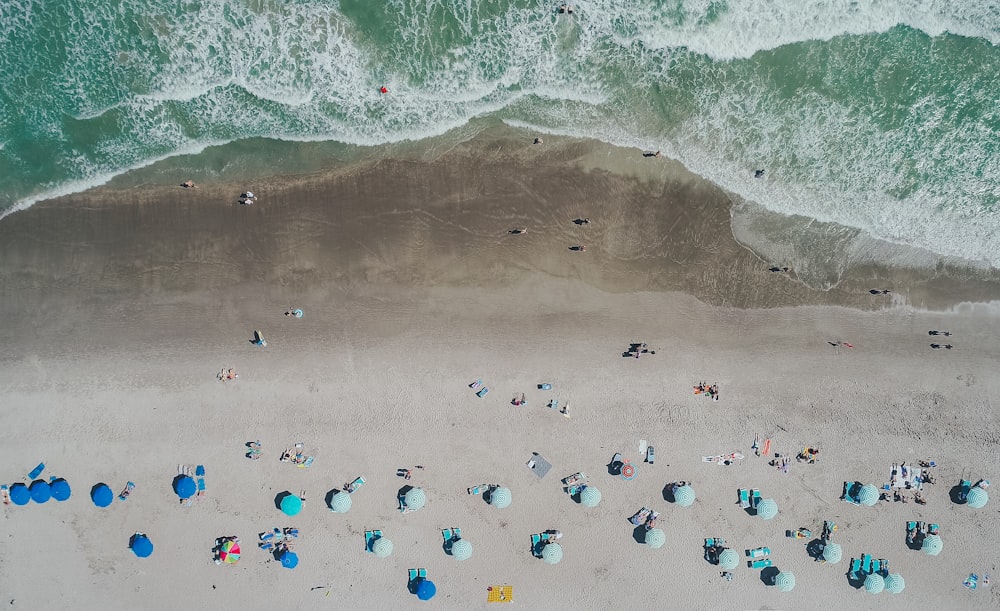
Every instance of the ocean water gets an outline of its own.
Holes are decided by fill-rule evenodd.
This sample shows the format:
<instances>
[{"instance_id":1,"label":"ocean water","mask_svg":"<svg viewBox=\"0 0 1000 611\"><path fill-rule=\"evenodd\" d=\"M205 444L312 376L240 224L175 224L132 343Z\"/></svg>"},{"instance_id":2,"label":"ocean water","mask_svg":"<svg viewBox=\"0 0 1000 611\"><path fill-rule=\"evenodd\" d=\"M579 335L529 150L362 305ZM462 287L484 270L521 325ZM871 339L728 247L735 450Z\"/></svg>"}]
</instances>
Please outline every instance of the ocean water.
<instances>
[{"instance_id":1,"label":"ocean water","mask_svg":"<svg viewBox=\"0 0 1000 611\"><path fill-rule=\"evenodd\" d=\"M0 4L0 215L42 199L85 189L134 168L218 144L263 138L333 142L364 146L431 138L485 116L541 132L598 138L614 144L661 151L732 192L767 209L859 229L877 238L1000 267L1000 7L992 0L580 0L572 16L556 14L556 1L522 0L6 0ZM756 168L767 169L763 179L752 178Z\"/></svg>"}]
</instances>

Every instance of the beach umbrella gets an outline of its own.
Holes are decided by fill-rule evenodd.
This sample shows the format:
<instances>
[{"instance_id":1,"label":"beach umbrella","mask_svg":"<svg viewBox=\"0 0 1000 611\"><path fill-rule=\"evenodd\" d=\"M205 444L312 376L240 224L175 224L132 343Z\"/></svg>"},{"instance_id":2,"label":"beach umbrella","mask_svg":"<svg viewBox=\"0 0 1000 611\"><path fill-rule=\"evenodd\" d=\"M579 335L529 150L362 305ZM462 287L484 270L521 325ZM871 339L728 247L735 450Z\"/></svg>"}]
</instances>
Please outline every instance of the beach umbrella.
<instances>
[{"instance_id":1,"label":"beach umbrella","mask_svg":"<svg viewBox=\"0 0 1000 611\"><path fill-rule=\"evenodd\" d=\"M664 545L666 539L664 531L658 528L654 528L646 531L645 538L645 542L650 548L657 549Z\"/></svg>"},{"instance_id":2,"label":"beach umbrella","mask_svg":"<svg viewBox=\"0 0 1000 611\"><path fill-rule=\"evenodd\" d=\"M724 570L733 570L739 565L740 559L739 554L734 550L726 548L719 554L719 566Z\"/></svg>"},{"instance_id":3,"label":"beach umbrella","mask_svg":"<svg viewBox=\"0 0 1000 611\"><path fill-rule=\"evenodd\" d=\"M625 480L629 481L635 478L636 474L636 469L634 465L626 460L622 466L620 472L620 476Z\"/></svg>"},{"instance_id":4,"label":"beach umbrella","mask_svg":"<svg viewBox=\"0 0 1000 611\"><path fill-rule=\"evenodd\" d=\"M453 543L451 548L452 556L457 560L461 561L466 560L471 557L473 551L473 547L471 543L463 538Z\"/></svg>"},{"instance_id":5,"label":"beach umbrella","mask_svg":"<svg viewBox=\"0 0 1000 611\"><path fill-rule=\"evenodd\" d=\"M493 490L490 495L490 504L499 509L503 509L511 505L512 499L512 495L510 489L505 487L498 487Z\"/></svg>"},{"instance_id":6,"label":"beach umbrella","mask_svg":"<svg viewBox=\"0 0 1000 611\"><path fill-rule=\"evenodd\" d=\"M878 502L879 496L879 490L873 485L863 485L857 495L858 501L863 505L870 507L874 506Z\"/></svg>"},{"instance_id":7,"label":"beach umbrella","mask_svg":"<svg viewBox=\"0 0 1000 611\"><path fill-rule=\"evenodd\" d=\"M939 535L928 534L924 539L921 549L927 554L936 556L943 550L943 542Z\"/></svg>"},{"instance_id":8,"label":"beach umbrella","mask_svg":"<svg viewBox=\"0 0 1000 611\"><path fill-rule=\"evenodd\" d=\"M43 480L35 480L29 487L31 499L38 503L46 503L51 497L51 485Z\"/></svg>"},{"instance_id":9,"label":"beach umbrella","mask_svg":"<svg viewBox=\"0 0 1000 611\"><path fill-rule=\"evenodd\" d=\"M352 498L350 494L341 490L332 496L330 507L332 511L338 513L346 513L352 508Z\"/></svg>"},{"instance_id":10,"label":"beach umbrella","mask_svg":"<svg viewBox=\"0 0 1000 611\"><path fill-rule=\"evenodd\" d=\"M302 506L301 498L293 494L287 494L280 502L280 507L282 512L289 516L294 516L301 512Z\"/></svg>"},{"instance_id":11,"label":"beach umbrella","mask_svg":"<svg viewBox=\"0 0 1000 611\"><path fill-rule=\"evenodd\" d=\"M297 567L299 561L297 553L287 550L281 555L281 566L288 569L293 569Z\"/></svg>"},{"instance_id":12,"label":"beach umbrella","mask_svg":"<svg viewBox=\"0 0 1000 611\"><path fill-rule=\"evenodd\" d=\"M895 594L901 593L905 587L905 582L902 576L898 574L890 574L884 579L885 589L889 592Z\"/></svg>"},{"instance_id":13,"label":"beach umbrella","mask_svg":"<svg viewBox=\"0 0 1000 611\"><path fill-rule=\"evenodd\" d=\"M144 558L150 556L153 550L153 545L149 538L145 535L138 534L134 536L130 546L132 550L137 557Z\"/></svg>"},{"instance_id":14,"label":"beach umbrella","mask_svg":"<svg viewBox=\"0 0 1000 611\"><path fill-rule=\"evenodd\" d=\"M110 487L102 483L95 486L92 490L91 497L94 504L99 507L106 507L112 504L114 498L114 494Z\"/></svg>"},{"instance_id":15,"label":"beach umbrella","mask_svg":"<svg viewBox=\"0 0 1000 611\"><path fill-rule=\"evenodd\" d=\"M226 540L220 548L219 559L227 563L235 564L239 560L241 553L240 547L238 543L232 540Z\"/></svg>"},{"instance_id":16,"label":"beach umbrella","mask_svg":"<svg viewBox=\"0 0 1000 611\"><path fill-rule=\"evenodd\" d=\"M782 571L774 578L774 583L780 592L789 592L793 590L796 584L794 573Z\"/></svg>"},{"instance_id":17,"label":"beach umbrella","mask_svg":"<svg viewBox=\"0 0 1000 611\"><path fill-rule=\"evenodd\" d=\"M22 506L28 504L31 499L31 494L27 486L22 483L14 483L9 490L9 495L12 502L16 505Z\"/></svg>"},{"instance_id":18,"label":"beach umbrella","mask_svg":"<svg viewBox=\"0 0 1000 611\"><path fill-rule=\"evenodd\" d=\"M544 562L554 565L560 562L563 556L563 551L560 544L551 542L542 547L542 558Z\"/></svg>"},{"instance_id":19,"label":"beach umbrella","mask_svg":"<svg viewBox=\"0 0 1000 611\"><path fill-rule=\"evenodd\" d=\"M696 498L695 490L689 485L683 485L676 489L673 494L675 504L682 507L688 507L693 504Z\"/></svg>"},{"instance_id":20,"label":"beach umbrella","mask_svg":"<svg viewBox=\"0 0 1000 611\"><path fill-rule=\"evenodd\" d=\"M836 564L842 559L842 549L839 544L830 542L823 548L823 558L827 563Z\"/></svg>"},{"instance_id":21,"label":"beach umbrella","mask_svg":"<svg viewBox=\"0 0 1000 611\"><path fill-rule=\"evenodd\" d=\"M71 488L67 481L60 478L50 483L51 493L52 498L60 502L68 500L71 495Z\"/></svg>"},{"instance_id":22,"label":"beach umbrella","mask_svg":"<svg viewBox=\"0 0 1000 611\"><path fill-rule=\"evenodd\" d=\"M602 496L599 490L591 486L588 486L580 492L580 501L581 505L590 508L596 507L600 503Z\"/></svg>"},{"instance_id":23,"label":"beach umbrella","mask_svg":"<svg viewBox=\"0 0 1000 611\"><path fill-rule=\"evenodd\" d=\"M436 595L436 587L434 583L423 578L416 586L416 594L419 600L429 600Z\"/></svg>"},{"instance_id":24,"label":"beach umbrella","mask_svg":"<svg viewBox=\"0 0 1000 611\"><path fill-rule=\"evenodd\" d=\"M757 505L756 510L758 516L765 520L773 519L778 513L778 507L774 499L762 499Z\"/></svg>"},{"instance_id":25,"label":"beach umbrella","mask_svg":"<svg viewBox=\"0 0 1000 611\"><path fill-rule=\"evenodd\" d=\"M880 574L872 573L867 576L864 583L864 589L871 594L877 594L881 592L885 589L885 580Z\"/></svg>"},{"instance_id":26,"label":"beach umbrella","mask_svg":"<svg viewBox=\"0 0 1000 611\"><path fill-rule=\"evenodd\" d=\"M393 543L389 540L385 538L377 538L372 545L372 551L377 558L386 558L392 554L394 547Z\"/></svg>"},{"instance_id":27,"label":"beach umbrella","mask_svg":"<svg viewBox=\"0 0 1000 611\"><path fill-rule=\"evenodd\" d=\"M197 487L194 479L189 476L184 476L176 479L174 487L176 493L180 499L187 499L195 495Z\"/></svg>"},{"instance_id":28,"label":"beach umbrella","mask_svg":"<svg viewBox=\"0 0 1000 611\"><path fill-rule=\"evenodd\" d=\"M989 499L988 494L986 491L979 487L974 487L969 492L966 499L967 505L972 508L977 509L984 507L987 503Z\"/></svg>"},{"instance_id":29,"label":"beach umbrella","mask_svg":"<svg viewBox=\"0 0 1000 611\"><path fill-rule=\"evenodd\" d=\"M404 502L407 508L411 510L418 510L424 507L426 503L426 497L424 491L420 488L412 488L404 494Z\"/></svg>"}]
</instances>

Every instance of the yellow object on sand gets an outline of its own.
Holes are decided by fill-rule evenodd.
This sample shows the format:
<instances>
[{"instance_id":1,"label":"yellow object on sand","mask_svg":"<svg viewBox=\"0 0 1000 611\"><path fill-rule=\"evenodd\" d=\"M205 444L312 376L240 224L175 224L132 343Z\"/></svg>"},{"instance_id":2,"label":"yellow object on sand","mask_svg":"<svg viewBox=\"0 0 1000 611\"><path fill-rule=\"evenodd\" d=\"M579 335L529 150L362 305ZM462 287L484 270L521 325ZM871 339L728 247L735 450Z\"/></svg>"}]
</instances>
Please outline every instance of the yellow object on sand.
<instances>
[{"instance_id":1,"label":"yellow object on sand","mask_svg":"<svg viewBox=\"0 0 1000 611\"><path fill-rule=\"evenodd\" d=\"M493 585L488 588L488 592L487 603L508 603L512 601L513 597L513 587L509 585Z\"/></svg>"}]
</instances>

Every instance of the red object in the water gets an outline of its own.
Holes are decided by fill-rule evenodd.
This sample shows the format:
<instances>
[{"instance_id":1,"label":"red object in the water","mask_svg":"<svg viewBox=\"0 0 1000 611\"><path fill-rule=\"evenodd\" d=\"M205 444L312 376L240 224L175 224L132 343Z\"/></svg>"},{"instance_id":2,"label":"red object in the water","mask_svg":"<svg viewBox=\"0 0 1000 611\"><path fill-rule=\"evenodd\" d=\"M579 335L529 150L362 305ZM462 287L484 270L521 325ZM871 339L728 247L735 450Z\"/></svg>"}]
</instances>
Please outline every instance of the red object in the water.
<instances>
[{"instance_id":1,"label":"red object in the water","mask_svg":"<svg viewBox=\"0 0 1000 611\"><path fill-rule=\"evenodd\" d=\"M386 94L388 93L388 89L384 86L383 85L380 89L380 91L382 94Z\"/></svg>"}]
</instances>

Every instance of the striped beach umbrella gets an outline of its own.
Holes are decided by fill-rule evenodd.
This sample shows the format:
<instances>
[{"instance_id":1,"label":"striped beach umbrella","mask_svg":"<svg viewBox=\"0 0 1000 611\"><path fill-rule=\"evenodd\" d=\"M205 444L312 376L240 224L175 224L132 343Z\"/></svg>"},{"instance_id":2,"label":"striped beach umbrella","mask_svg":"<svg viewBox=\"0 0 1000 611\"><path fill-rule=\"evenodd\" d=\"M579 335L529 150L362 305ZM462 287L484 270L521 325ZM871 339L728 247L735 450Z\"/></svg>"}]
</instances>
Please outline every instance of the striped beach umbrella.
<instances>
[{"instance_id":1,"label":"striped beach umbrella","mask_svg":"<svg viewBox=\"0 0 1000 611\"><path fill-rule=\"evenodd\" d=\"M394 549L393 543L389 540L385 538L378 538L372 545L372 551L377 558L385 558L391 555Z\"/></svg>"},{"instance_id":2,"label":"striped beach umbrella","mask_svg":"<svg viewBox=\"0 0 1000 611\"><path fill-rule=\"evenodd\" d=\"M635 467L632 463L628 461L624 461L620 471L620 476L625 480L631 480L635 478L637 472Z\"/></svg>"},{"instance_id":3,"label":"striped beach umbrella","mask_svg":"<svg viewBox=\"0 0 1000 611\"><path fill-rule=\"evenodd\" d=\"M966 500L966 504L970 507L976 509L984 507L987 503L989 499L988 494L985 490L977 486L971 489L967 495Z\"/></svg>"},{"instance_id":4,"label":"striped beach umbrella","mask_svg":"<svg viewBox=\"0 0 1000 611\"><path fill-rule=\"evenodd\" d=\"M507 508L512 502L512 494L509 488L503 487L496 487L490 494L490 504L499 509Z\"/></svg>"},{"instance_id":5,"label":"striped beach umbrella","mask_svg":"<svg viewBox=\"0 0 1000 611\"><path fill-rule=\"evenodd\" d=\"M645 538L645 542L650 548L657 549L664 545L666 539L664 530L657 528L646 531Z\"/></svg>"},{"instance_id":6,"label":"striped beach umbrella","mask_svg":"<svg viewBox=\"0 0 1000 611\"><path fill-rule=\"evenodd\" d=\"M543 561L549 564L558 564L561 560L563 556L563 551L561 545L557 543L551 542L544 546L541 553Z\"/></svg>"},{"instance_id":7,"label":"striped beach umbrella","mask_svg":"<svg viewBox=\"0 0 1000 611\"><path fill-rule=\"evenodd\" d=\"M719 567L725 570L732 570L736 568L740 561L739 554L734 550L726 548L719 554Z\"/></svg>"},{"instance_id":8,"label":"striped beach umbrella","mask_svg":"<svg viewBox=\"0 0 1000 611\"><path fill-rule=\"evenodd\" d=\"M890 574L884 579L886 591L895 594L901 593L905 587L905 582L902 576L898 574Z\"/></svg>"},{"instance_id":9,"label":"striped beach umbrella","mask_svg":"<svg viewBox=\"0 0 1000 611\"><path fill-rule=\"evenodd\" d=\"M344 491L340 491L333 495L330 504L330 508L332 512L341 513L346 513L352 508L352 498L350 494Z\"/></svg>"},{"instance_id":10,"label":"striped beach umbrella","mask_svg":"<svg viewBox=\"0 0 1000 611\"><path fill-rule=\"evenodd\" d=\"M826 545L823 550L823 558L827 563L836 564L842 559L842 549L839 544L831 542Z\"/></svg>"},{"instance_id":11,"label":"striped beach umbrella","mask_svg":"<svg viewBox=\"0 0 1000 611\"><path fill-rule=\"evenodd\" d=\"M924 539L921 549L927 554L936 556L943 550L943 541L939 535L929 534Z\"/></svg>"},{"instance_id":12,"label":"striped beach umbrella","mask_svg":"<svg viewBox=\"0 0 1000 611\"><path fill-rule=\"evenodd\" d=\"M412 488L404 494L404 502L407 508L411 510L418 510L424 507L426 503L426 497L424 491L420 488Z\"/></svg>"},{"instance_id":13,"label":"striped beach umbrella","mask_svg":"<svg viewBox=\"0 0 1000 611\"><path fill-rule=\"evenodd\" d=\"M875 572L867 576L864 583L864 589L871 594L877 594L882 592L885 588L885 581L883 577Z\"/></svg>"},{"instance_id":14,"label":"striped beach umbrella","mask_svg":"<svg viewBox=\"0 0 1000 611\"><path fill-rule=\"evenodd\" d=\"M758 516L765 520L770 520L777 516L778 512L778 507L776 502L772 499L762 499L758 504L756 509Z\"/></svg>"},{"instance_id":15,"label":"striped beach umbrella","mask_svg":"<svg viewBox=\"0 0 1000 611\"><path fill-rule=\"evenodd\" d=\"M219 554L219 559L224 562L234 564L240 559L241 550L239 544L233 540L227 540L221 546Z\"/></svg>"},{"instance_id":16,"label":"striped beach umbrella","mask_svg":"<svg viewBox=\"0 0 1000 611\"><path fill-rule=\"evenodd\" d=\"M462 561L470 558L473 552L473 545L468 541L464 539L460 539L453 543L451 548L452 556L457 560Z\"/></svg>"},{"instance_id":17,"label":"striped beach umbrella","mask_svg":"<svg viewBox=\"0 0 1000 611\"><path fill-rule=\"evenodd\" d=\"M580 494L580 503L585 507L592 508L597 506L600 502L602 498L601 492L596 487L588 486L582 490Z\"/></svg>"},{"instance_id":18,"label":"striped beach umbrella","mask_svg":"<svg viewBox=\"0 0 1000 611\"><path fill-rule=\"evenodd\" d=\"M675 504L682 507L688 507L692 505L696 498L695 490L689 485L683 485L676 489L673 494Z\"/></svg>"},{"instance_id":19,"label":"striped beach umbrella","mask_svg":"<svg viewBox=\"0 0 1000 611\"><path fill-rule=\"evenodd\" d=\"M796 584L794 573L781 571L775 578L774 582L779 591L784 592L789 592L793 590Z\"/></svg>"},{"instance_id":20,"label":"striped beach umbrella","mask_svg":"<svg viewBox=\"0 0 1000 611\"><path fill-rule=\"evenodd\" d=\"M858 493L857 497L859 502L863 505L870 507L874 506L878 502L879 496L879 491L875 486L868 484L870 485L864 485Z\"/></svg>"}]
</instances>

